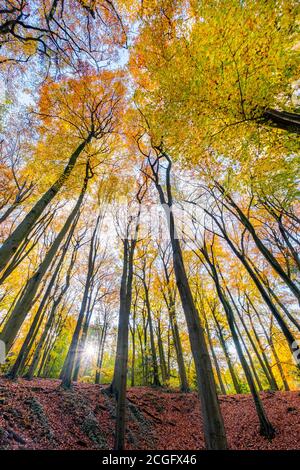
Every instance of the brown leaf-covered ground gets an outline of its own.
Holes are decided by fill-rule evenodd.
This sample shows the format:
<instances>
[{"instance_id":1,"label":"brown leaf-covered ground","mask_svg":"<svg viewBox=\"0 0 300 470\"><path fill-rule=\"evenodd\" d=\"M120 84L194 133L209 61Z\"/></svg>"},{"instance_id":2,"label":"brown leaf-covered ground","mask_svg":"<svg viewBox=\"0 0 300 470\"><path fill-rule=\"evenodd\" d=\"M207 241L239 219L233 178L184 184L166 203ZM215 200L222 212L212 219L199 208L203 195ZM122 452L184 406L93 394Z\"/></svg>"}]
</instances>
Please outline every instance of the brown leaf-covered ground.
<instances>
[{"instance_id":1,"label":"brown leaf-covered ground","mask_svg":"<svg viewBox=\"0 0 300 470\"><path fill-rule=\"evenodd\" d=\"M70 392L59 388L60 382L55 380L36 379L30 382L23 380L14 383L0 377L0 449L111 449L113 444L115 408L113 399L103 392L104 388L93 384L76 384ZM128 391L127 449L182 450L203 448L203 439L201 431L201 417L196 393L183 394L173 390L159 390L143 387L136 387ZM300 391L291 392L265 392L260 394L269 417L276 429L276 437L270 442L260 436L253 403L250 395L221 396L220 400L230 447L232 449L300 449Z\"/></svg>"}]
</instances>

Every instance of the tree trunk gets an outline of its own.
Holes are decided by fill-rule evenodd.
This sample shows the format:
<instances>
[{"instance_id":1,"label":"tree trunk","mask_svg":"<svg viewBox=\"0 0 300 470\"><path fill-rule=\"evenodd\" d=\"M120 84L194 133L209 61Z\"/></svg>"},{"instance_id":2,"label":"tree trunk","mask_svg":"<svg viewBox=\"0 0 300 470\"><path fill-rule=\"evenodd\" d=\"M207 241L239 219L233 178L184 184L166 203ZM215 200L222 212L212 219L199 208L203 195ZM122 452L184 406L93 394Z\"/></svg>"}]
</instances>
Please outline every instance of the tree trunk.
<instances>
[{"instance_id":1,"label":"tree trunk","mask_svg":"<svg viewBox=\"0 0 300 470\"><path fill-rule=\"evenodd\" d=\"M62 381L61 386L66 389L71 387L73 376L73 372L75 364L76 352L81 356L83 350L78 350L78 346L80 338L83 322L90 303L91 280L93 276L97 251L95 244L99 220L99 216L98 218L91 238L88 259L88 265L83 296L79 313L74 333L73 334L71 342L60 377ZM77 361L76 379L79 372L80 360L77 355ZM91 311L86 314L91 316ZM86 323L88 330L89 322Z\"/></svg>"},{"instance_id":2,"label":"tree trunk","mask_svg":"<svg viewBox=\"0 0 300 470\"><path fill-rule=\"evenodd\" d=\"M228 293L237 314L241 322L254 352L257 358L259 363L263 370L268 382L271 389L274 390L278 390L278 389L274 376L270 375L269 370L266 365L264 361L258 351L255 343L252 337L244 320L243 316L240 312L237 305L232 296L228 288L226 287ZM265 356L263 353L262 355L265 360Z\"/></svg>"},{"instance_id":3,"label":"tree trunk","mask_svg":"<svg viewBox=\"0 0 300 470\"><path fill-rule=\"evenodd\" d=\"M266 368L267 368L270 379L269 380L270 385L272 390L279 390L279 388L268 359L265 353L264 348L261 342L261 340L257 332L255 327L251 316L249 312L249 315L250 321L252 328L253 332L258 345L261 352L262 357L263 357Z\"/></svg>"},{"instance_id":4,"label":"tree trunk","mask_svg":"<svg viewBox=\"0 0 300 470\"><path fill-rule=\"evenodd\" d=\"M227 443L224 425L218 400L216 387L210 358L206 343L203 329L201 325L198 312L195 306L191 290L184 265L181 247L175 231L175 223L172 208L173 203L172 198L170 177L171 165L171 161L168 155L161 153L161 156L165 157L168 163L166 174L167 202L164 195L155 166L150 163L156 187L158 191L161 203L166 213L172 248L174 269L177 287L180 295L181 301L187 324L190 342L195 365L199 397L200 397L203 420L203 424L205 443L207 449L227 449Z\"/></svg>"},{"instance_id":5,"label":"tree trunk","mask_svg":"<svg viewBox=\"0 0 300 470\"><path fill-rule=\"evenodd\" d=\"M124 448L126 421L126 399L127 377L128 355L128 345L129 323L132 299L133 268L134 256L139 229L141 209L141 203L143 196L140 195L142 187L141 186L137 194L137 198L139 205L135 225L134 236L130 243L128 239L131 222L128 221L126 237L123 241L124 257L123 271L121 280L120 297L119 323L118 328L117 348L113 380L110 389L115 395L117 403L117 412L115 428L115 433L114 450L123 450Z\"/></svg>"},{"instance_id":6,"label":"tree trunk","mask_svg":"<svg viewBox=\"0 0 300 470\"><path fill-rule=\"evenodd\" d=\"M284 320L281 316L278 310L272 301L270 297L266 291L262 283L250 265L243 253L240 252L233 243L224 230L223 234L228 244L233 252L241 262L243 264L253 281L261 295L274 317L278 323L287 341L292 354L294 353L293 346L295 338Z\"/></svg>"},{"instance_id":7,"label":"tree trunk","mask_svg":"<svg viewBox=\"0 0 300 470\"><path fill-rule=\"evenodd\" d=\"M136 348L136 344L135 333L136 335L135 326L135 318L134 321L133 327L131 330L132 351L131 366L131 387L134 387L135 383L135 362Z\"/></svg>"},{"instance_id":8,"label":"tree trunk","mask_svg":"<svg viewBox=\"0 0 300 470\"><path fill-rule=\"evenodd\" d=\"M273 109L267 109L262 116L262 121L267 123L273 126L292 133L300 134L300 115L296 113L290 113L285 111L281 111Z\"/></svg>"},{"instance_id":9,"label":"tree trunk","mask_svg":"<svg viewBox=\"0 0 300 470\"><path fill-rule=\"evenodd\" d=\"M101 381L101 372L103 360L104 351L104 347L106 338L107 330L106 316L105 315L103 327L101 333L101 337L100 337L98 353L97 360L97 368L95 378L95 383L100 385Z\"/></svg>"},{"instance_id":10,"label":"tree trunk","mask_svg":"<svg viewBox=\"0 0 300 470\"><path fill-rule=\"evenodd\" d=\"M49 298L51 291L56 280L64 260L69 247L70 242L77 224L77 218L76 218L70 230L59 261L52 276L42 300L35 315L32 323L21 348L14 364L8 375L9 378L14 379L18 376L19 371L22 369L27 358L32 344L42 322L45 314L45 305Z\"/></svg>"},{"instance_id":11,"label":"tree trunk","mask_svg":"<svg viewBox=\"0 0 300 470\"><path fill-rule=\"evenodd\" d=\"M114 450L124 450L126 413L126 397L127 375L128 353L128 344L129 320L131 304L133 269L133 259L135 244L135 240L131 242L131 246L128 251L128 240L124 240L124 263L123 274L121 283L120 298L120 306L118 332L117 349L113 381L111 385L111 390L115 395L117 403L117 415L115 429L115 435Z\"/></svg>"},{"instance_id":12,"label":"tree trunk","mask_svg":"<svg viewBox=\"0 0 300 470\"><path fill-rule=\"evenodd\" d=\"M36 369L38 365L44 345L50 329L53 323L56 309L55 307L55 303L54 303L51 310L46 324L43 332L40 338L37 346L34 352L34 354L31 363L27 372L24 377L25 378L31 381L33 377Z\"/></svg>"},{"instance_id":13,"label":"tree trunk","mask_svg":"<svg viewBox=\"0 0 300 470\"><path fill-rule=\"evenodd\" d=\"M224 189L221 185L217 183L217 187L228 203L235 211L238 219L243 225L251 235L255 244L260 252L289 288L293 294L294 294L300 304L300 290L296 284L291 279L281 266L275 257L263 242L257 234L255 229L249 219L235 202L229 194L225 193Z\"/></svg>"},{"instance_id":14,"label":"tree trunk","mask_svg":"<svg viewBox=\"0 0 300 470\"><path fill-rule=\"evenodd\" d=\"M269 439L272 439L275 435L275 431L266 414L258 393L248 364L244 356L237 331L232 308L223 291L219 282L218 274L215 266L209 256L209 255L205 245L201 251L210 268L209 272L215 284L218 296L223 306L237 352L242 366L253 398L260 424L260 433Z\"/></svg>"},{"instance_id":15,"label":"tree trunk","mask_svg":"<svg viewBox=\"0 0 300 470\"><path fill-rule=\"evenodd\" d=\"M239 380L234 369L231 359L223 333L221 325L220 325L218 320L213 309L211 309L214 320L216 324L219 340L225 356L228 367L231 377L234 388L237 394L243 393L242 392Z\"/></svg>"},{"instance_id":16,"label":"tree trunk","mask_svg":"<svg viewBox=\"0 0 300 470\"><path fill-rule=\"evenodd\" d=\"M0 249L0 271L4 269L4 268L11 258L24 238L28 236L33 226L47 206L57 194L66 181L69 177L74 167L79 156L92 138L91 134L87 139L82 142L72 154L63 172L55 182L37 202L34 206L3 244Z\"/></svg>"},{"instance_id":17,"label":"tree trunk","mask_svg":"<svg viewBox=\"0 0 300 470\"><path fill-rule=\"evenodd\" d=\"M154 332L152 320L151 310L149 298L149 290L147 285L145 281L145 279L143 279L143 283L145 294L146 306L147 312L150 338L151 354L152 358L153 380L153 386L160 386L159 374L158 370L158 366L156 350L154 336Z\"/></svg>"},{"instance_id":18,"label":"tree trunk","mask_svg":"<svg viewBox=\"0 0 300 470\"><path fill-rule=\"evenodd\" d=\"M254 363L250 352L248 348L241 332L239 326L234 317L234 323L236 330L236 332L239 338L240 344L242 345L246 355L247 355L249 363L249 369L256 382L258 390L263 392L263 387L260 380L259 376ZM250 390L251 392L251 388L249 386ZM233 311L232 314L234 314Z\"/></svg>"},{"instance_id":19,"label":"tree trunk","mask_svg":"<svg viewBox=\"0 0 300 470\"><path fill-rule=\"evenodd\" d=\"M173 342L175 349L177 362L178 366L178 370L180 382L180 388L182 392L188 392L189 388L184 361L181 341L175 312L175 291L172 291L170 284L170 277L167 265L164 258L162 257L163 266L164 268L165 278L167 285L167 290L168 296L163 293L165 303L168 310L171 329ZM168 336L168 365L167 369L168 377L170 374L170 340Z\"/></svg>"},{"instance_id":20,"label":"tree trunk","mask_svg":"<svg viewBox=\"0 0 300 470\"><path fill-rule=\"evenodd\" d=\"M208 323L206 318L206 330L209 344L214 363L218 379L220 388L220 392L224 395L226 395L226 391L222 378L221 370L220 369L217 358L215 353L213 344Z\"/></svg>"},{"instance_id":21,"label":"tree trunk","mask_svg":"<svg viewBox=\"0 0 300 470\"><path fill-rule=\"evenodd\" d=\"M165 355L164 351L162 338L160 321L158 321L157 334L158 352L159 350L160 365L162 380L163 385L167 385L166 384L168 380L167 369Z\"/></svg>"},{"instance_id":22,"label":"tree trunk","mask_svg":"<svg viewBox=\"0 0 300 470\"><path fill-rule=\"evenodd\" d=\"M57 252L61 243L68 231L74 219L78 213L86 191L88 182L88 176L85 176L84 183L80 195L72 211L68 217L64 225L55 239L39 267L27 283L25 289L14 308L0 335L0 339L4 341L6 345L6 352L8 353L29 311L33 304L35 295L42 280Z\"/></svg>"}]
</instances>

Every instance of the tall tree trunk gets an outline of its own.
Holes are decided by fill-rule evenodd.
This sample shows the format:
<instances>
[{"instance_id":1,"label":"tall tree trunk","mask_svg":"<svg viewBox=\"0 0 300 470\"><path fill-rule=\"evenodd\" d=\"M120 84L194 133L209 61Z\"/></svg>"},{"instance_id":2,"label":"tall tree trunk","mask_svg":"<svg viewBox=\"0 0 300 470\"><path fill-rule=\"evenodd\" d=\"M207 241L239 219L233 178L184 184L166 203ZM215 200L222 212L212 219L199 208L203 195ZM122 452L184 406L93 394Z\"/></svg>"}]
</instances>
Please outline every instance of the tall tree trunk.
<instances>
[{"instance_id":1,"label":"tall tree trunk","mask_svg":"<svg viewBox=\"0 0 300 470\"><path fill-rule=\"evenodd\" d=\"M206 318L205 317L206 330L209 344L211 353L213 358L214 363L217 375L220 388L220 392L224 395L226 395L226 391L222 378L222 376L218 361L218 360L215 353L213 344L209 327L208 323Z\"/></svg>"},{"instance_id":2,"label":"tall tree trunk","mask_svg":"<svg viewBox=\"0 0 300 470\"><path fill-rule=\"evenodd\" d=\"M268 294L265 289L262 283L246 258L244 254L240 252L229 237L227 233L222 226L218 225L220 229L221 229L225 239L233 252L242 263L249 274L261 295L280 327L287 341L292 354L294 353L293 346L295 338L288 326Z\"/></svg>"},{"instance_id":3,"label":"tall tree trunk","mask_svg":"<svg viewBox=\"0 0 300 470\"><path fill-rule=\"evenodd\" d=\"M135 383L135 365L136 347L136 339L135 337L136 333L135 322L135 318L134 316L133 326L131 329L131 336L132 348L131 367L131 387L134 387Z\"/></svg>"},{"instance_id":4,"label":"tall tree trunk","mask_svg":"<svg viewBox=\"0 0 300 470\"><path fill-rule=\"evenodd\" d=\"M216 387L210 358L206 343L204 332L200 322L199 315L195 305L184 265L181 247L180 243L175 232L175 223L172 208L173 204L170 179L171 161L168 155L158 149L161 156L167 160L168 164L166 172L166 180L167 202L160 182L157 167L157 161L153 164L149 161L152 171L155 184L159 194L160 202L166 213L173 255L173 262L176 281L180 297L188 328L190 342L196 370L198 390L201 403L205 443L207 449L227 449L227 443L224 425L218 400Z\"/></svg>"},{"instance_id":5,"label":"tall tree trunk","mask_svg":"<svg viewBox=\"0 0 300 470\"><path fill-rule=\"evenodd\" d=\"M260 252L289 288L293 294L294 294L300 304L300 290L296 284L291 279L281 266L280 264L258 235L254 227L249 219L235 202L229 194L225 192L224 188L219 184L217 182L217 186L221 193L225 198L228 203L235 211L237 217L243 225L251 235L255 244Z\"/></svg>"},{"instance_id":6,"label":"tall tree trunk","mask_svg":"<svg viewBox=\"0 0 300 470\"><path fill-rule=\"evenodd\" d=\"M69 177L76 163L79 156L92 138L91 133L88 138L81 143L72 154L63 172L55 182L36 203L23 220L16 228L2 245L0 249L0 271L4 269L4 268L11 258L24 238L28 236L33 226L48 205L56 195Z\"/></svg>"},{"instance_id":7,"label":"tall tree trunk","mask_svg":"<svg viewBox=\"0 0 300 470\"><path fill-rule=\"evenodd\" d=\"M79 340L88 300L88 292L89 288L88 277L87 275L87 283L86 281L83 297L79 314L77 320L75 328L69 348L62 370L60 377L62 382L61 385L62 387L67 389L71 387L73 375L73 371L76 354L77 349Z\"/></svg>"},{"instance_id":8,"label":"tall tree trunk","mask_svg":"<svg viewBox=\"0 0 300 470\"><path fill-rule=\"evenodd\" d=\"M145 294L146 307L147 311L148 319L149 331L150 339L151 353L152 359L153 381L153 386L160 386L159 374L158 369L158 364L155 344L154 335L154 331L153 327L151 309L149 297L149 289L145 281L145 279L143 279L143 283Z\"/></svg>"},{"instance_id":9,"label":"tall tree trunk","mask_svg":"<svg viewBox=\"0 0 300 470\"><path fill-rule=\"evenodd\" d=\"M19 371L22 370L31 348L31 345L34 340L45 315L45 307L62 265L69 247L76 225L77 225L78 217L76 217L69 232L68 236L63 248L61 256L47 287L46 291L35 315L32 323L21 348L15 362L8 375L10 379L15 379L18 375Z\"/></svg>"},{"instance_id":10,"label":"tall tree trunk","mask_svg":"<svg viewBox=\"0 0 300 470\"><path fill-rule=\"evenodd\" d=\"M182 346L177 322L175 310L175 290L171 288L170 283L170 276L167 264L163 255L161 258L163 265L166 283L167 285L167 296L162 288L162 292L163 296L168 312L172 335L173 342L175 349L177 362L178 366L178 370L180 382L180 388L182 392L189 392L189 386L187 378L186 370L184 362ZM168 335L168 356L167 369L168 377L170 374L170 340ZM168 331L169 334L169 328Z\"/></svg>"},{"instance_id":11,"label":"tall tree trunk","mask_svg":"<svg viewBox=\"0 0 300 470\"><path fill-rule=\"evenodd\" d=\"M209 272L215 284L218 296L223 306L237 352L242 366L253 398L260 424L260 433L269 439L273 438L275 434L275 431L266 414L258 393L248 364L244 356L243 352L236 327L233 310L223 291L219 281L218 273L213 261L211 260L206 247L205 244L201 251L209 267L208 273Z\"/></svg>"},{"instance_id":12,"label":"tall tree trunk","mask_svg":"<svg viewBox=\"0 0 300 470\"><path fill-rule=\"evenodd\" d=\"M106 320L106 316L105 314L103 326L101 333L99 344L98 354L97 359L97 367L95 377L95 383L100 385L101 381L101 372L103 361L104 351L104 347L106 339L107 329L108 326Z\"/></svg>"},{"instance_id":13,"label":"tall tree trunk","mask_svg":"<svg viewBox=\"0 0 300 470\"><path fill-rule=\"evenodd\" d=\"M275 360L283 385L284 389L287 391L291 390L290 389L287 379L284 372L275 347L273 340L272 331L273 323L273 319L271 319L270 335L269 333L269 336L264 325L257 311L255 310L256 315L264 332L264 334L269 344Z\"/></svg>"},{"instance_id":14,"label":"tall tree trunk","mask_svg":"<svg viewBox=\"0 0 300 470\"><path fill-rule=\"evenodd\" d=\"M172 313L169 311L171 327L172 334L174 346L175 348L178 367L178 371L180 380L180 390L183 392L189 392L189 385L187 377L183 354L182 344L181 341L177 321L173 310L172 308ZM168 365L169 367L169 362Z\"/></svg>"},{"instance_id":15,"label":"tall tree trunk","mask_svg":"<svg viewBox=\"0 0 300 470\"><path fill-rule=\"evenodd\" d=\"M77 252L78 246L76 246L73 251L70 263L67 271L66 278L64 285L61 289L59 295L54 300L44 329L41 336L37 346L34 352L32 360L29 368L27 372L24 377L31 381L33 377L39 362L43 346L54 321L56 312L64 296L69 288L71 279L71 273L76 256ZM78 222L74 223L74 226ZM70 233L71 237L73 235Z\"/></svg>"},{"instance_id":16,"label":"tall tree trunk","mask_svg":"<svg viewBox=\"0 0 300 470\"><path fill-rule=\"evenodd\" d=\"M133 269L133 257L136 240L133 240L129 249L128 240L124 240L124 264L120 294L120 306L118 330L117 349L114 373L113 381L110 388L116 397L117 407L117 416L115 430L115 435L114 450L123 450L124 446L125 436L126 408L126 396L128 353L128 344L129 320L131 304Z\"/></svg>"},{"instance_id":17,"label":"tall tree trunk","mask_svg":"<svg viewBox=\"0 0 300 470\"><path fill-rule=\"evenodd\" d=\"M92 314L92 310L90 310L90 302L91 298L89 298L87 310L87 314L85 320L82 330L82 332L77 350L76 357L73 374L73 381L77 381L78 379L83 354L84 354L86 342L87 340L89 327Z\"/></svg>"},{"instance_id":18,"label":"tall tree trunk","mask_svg":"<svg viewBox=\"0 0 300 470\"><path fill-rule=\"evenodd\" d=\"M269 381L272 390L279 390L279 388L276 379L274 375L268 359L265 353L263 345L262 346L261 340L257 332L255 327L251 316L249 311L249 316L252 329L253 332L258 345L262 356L270 378Z\"/></svg>"},{"instance_id":19,"label":"tall tree trunk","mask_svg":"<svg viewBox=\"0 0 300 470\"><path fill-rule=\"evenodd\" d=\"M270 375L269 370L257 349L256 345L250 333L242 314L241 313L230 291L226 285L226 289L237 314L243 326L245 332L251 345L254 352L262 369L263 370L269 384L270 388L274 390L278 390L278 389L277 385L275 380L274 382L274 376ZM265 358L265 356L262 357Z\"/></svg>"},{"instance_id":20,"label":"tall tree trunk","mask_svg":"<svg viewBox=\"0 0 300 470\"><path fill-rule=\"evenodd\" d=\"M161 329L160 320L158 320L157 333L157 339L158 347L160 362L161 374L162 378L162 382L165 386L166 384L168 379L166 362L163 344L162 338L162 334Z\"/></svg>"},{"instance_id":21,"label":"tall tree trunk","mask_svg":"<svg viewBox=\"0 0 300 470\"><path fill-rule=\"evenodd\" d=\"M71 342L60 377L62 381L61 386L64 388L70 388L72 383L74 367L75 365L76 353L82 354L83 351L78 351L78 345L80 340L80 336L82 331L82 327L85 316L92 313L87 311L90 304L90 294L91 290L96 258L97 254L97 250L95 242L97 234L98 226L100 220L100 216L98 216L92 235L90 242L87 271L83 296L79 313ZM78 359L77 366L77 375L78 375L80 363L80 359ZM87 321L87 330L90 323Z\"/></svg>"},{"instance_id":22,"label":"tall tree trunk","mask_svg":"<svg viewBox=\"0 0 300 470\"><path fill-rule=\"evenodd\" d=\"M260 379L250 352L241 332L238 324L237 323L235 317L234 319L234 323L236 330L236 332L239 338L240 343L244 350L244 351L248 358L249 364L249 369L252 375L256 382L258 390L263 392L263 387L261 383ZM233 310L231 314L234 314ZM251 388L249 387L250 388L250 392L251 392Z\"/></svg>"},{"instance_id":23,"label":"tall tree trunk","mask_svg":"<svg viewBox=\"0 0 300 470\"><path fill-rule=\"evenodd\" d=\"M127 377L128 355L128 345L129 323L132 299L133 268L134 256L139 230L141 210L141 204L145 191L142 195L142 185L136 196L139 205L135 223L134 236L129 244L129 234L132 220L128 223L127 228L126 237L123 241L123 269L121 281L120 296L120 305L116 356L113 381L109 390L115 394L117 405L117 412L115 428L115 433L114 450L123 450L125 438L126 420L126 399Z\"/></svg>"},{"instance_id":24,"label":"tall tree trunk","mask_svg":"<svg viewBox=\"0 0 300 470\"><path fill-rule=\"evenodd\" d=\"M32 358L31 363L27 372L23 377L31 381L34 376L35 371L38 366L42 351L50 329L54 321L55 311L56 311L55 304L54 302L53 305L49 315L44 329L35 350Z\"/></svg>"},{"instance_id":25,"label":"tall tree trunk","mask_svg":"<svg viewBox=\"0 0 300 470\"><path fill-rule=\"evenodd\" d=\"M225 356L228 367L232 381L235 390L237 394L243 393L242 392L239 380L234 369L234 366L231 359L223 333L222 328L216 316L214 311L211 309L213 316L214 320L216 324L219 340Z\"/></svg>"},{"instance_id":26,"label":"tall tree trunk","mask_svg":"<svg viewBox=\"0 0 300 470\"><path fill-rule=\"evenodd\" d=\"M141 355L142 376L142 385L144 385L146 384L145 365L145 359L144 346L142 334L141 330L138 326L137 328L137 331L140 349Z\"/></svg>"},{"instance_id":27,"label":"tall tree trunk","mask_svg":"<svg viewBox=\"0 0 300 470\"><path fill-rule=\"evenodd\" d=\"M73 221L78 213L86 191L89 177L88 168L80 195L72 211L66 221L47 253L44 259L36 271L27 283L25 289L14 308L0 335L0 339L6 343L6 352L8 353L29 311L33 304L35 295L42 280L57 252L62 241L68 232Z\"/></svg>"}]
</instances>

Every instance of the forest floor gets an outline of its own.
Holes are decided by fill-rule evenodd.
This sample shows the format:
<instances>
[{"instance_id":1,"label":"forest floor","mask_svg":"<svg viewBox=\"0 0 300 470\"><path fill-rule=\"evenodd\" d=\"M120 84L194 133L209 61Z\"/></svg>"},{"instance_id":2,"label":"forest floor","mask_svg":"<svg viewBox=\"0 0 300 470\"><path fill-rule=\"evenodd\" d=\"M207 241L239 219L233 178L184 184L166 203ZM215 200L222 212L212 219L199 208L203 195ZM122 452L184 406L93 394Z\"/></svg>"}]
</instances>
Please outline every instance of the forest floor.
<instances>
[{"instance_id":1,"label":"forest floor","mask_svg":"<svg viewBox=\"0 0 300 470\"><path fill-rule=\"evenodd\" d=\"M104 387L92 384L77 383L70 391L61 389L59 380L35 379L31 382L22 379L17 382L12 382L0 377L0 449L111 449L113 445L115 407L113 399L103 392ZM126 449L177 450L200 449L204 447L203 437L200 431L201 419L198 400L195 393L184 394L174 390L137 387L128 390L127 437ZM259 435L258 422L250 395L219 396L230 448L234 449L300 449L300 391L292 392L262 392L261 397L268 415L276 430L276 437L270 442Z\"/></svg>"}]
</instances>

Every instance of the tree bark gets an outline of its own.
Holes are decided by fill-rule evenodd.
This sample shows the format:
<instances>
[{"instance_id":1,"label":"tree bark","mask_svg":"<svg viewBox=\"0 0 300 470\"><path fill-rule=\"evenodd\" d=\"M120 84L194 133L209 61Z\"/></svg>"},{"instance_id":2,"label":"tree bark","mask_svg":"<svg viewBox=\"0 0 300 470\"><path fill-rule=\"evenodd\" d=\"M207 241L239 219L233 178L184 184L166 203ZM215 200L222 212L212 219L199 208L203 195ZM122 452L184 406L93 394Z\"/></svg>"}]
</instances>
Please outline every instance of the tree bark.
<instances>
[{"instance_id":1,"label":"tree bark","mask_svg":"<svg viewBox=\"0 0 300 470\"><path fill-rule=\"evenodd\" d=\"M218 361L215 353L213 344L207 319L205 319L206 321L206 330L209 344L214 363L217 375L220 388L220 392L224 395L226 395L226 391L222 378L222 376Z\"/></svg>"},{"instance_id":2,"label":"tree bark","mask_svg":"<svg viewBox=\"0 0 300 470\"><path fill-rule=\"evenodd\" d=\"M281 111L273 109L267 109L263 114L261 120L266 123L270 125L281 129L289 132L299 134L300 132L300 114L294 113L290 113L285 111Z\"/></svg>"},{"instance_id":3,"label":"tree bark","mask_svg":"<svg viewBox=\"0 0 300 470\"><path fill-rule=\"evenodd\" d=\"M66 221L47 253L39 267L27 283L24 291L18 301L3 329L0 335L0 339L4 341L6 345L6 352L8 353L31 307L32 307L37 290L43 278L55 256L60 245L67 233L80 208L86 191L89 177L87 172L80 195L72 211Z\"/></svg>"},{"instance_id":4,"label":"tree bark","mask_svg":"<svg viewBox=\"0 0 300 470\"><path fill-rule=\"evenodd\" d=\"M63 172L55 182L36 203L20 224L16 228L13 232L2 245L0 249L0 271L3 270L6 265L17 249L20 244L30 232L34 224L47 206L57 194L66 181L69 177L76 163L79 156L92 138L92 134L90 134L88 138L82 142L72 154Z\"/></svg>"},{"instance_id":5,"label":"tree bark","mask_svg":"<svg viewBox=\"0 0 300 470\"><path fill-rule=\"evenodd\" d=\"M158 364L155 343L154 336L154 332L152 320L151 309L149 297L149 289L146 282L144 278L143 279L143 283L145 294L146 308L147 310L148 320L150 339L151 353L152 359L153 381L152 385L158 387L162 384L160 384L158 368Z\"/></svg>"},{"instance_id":6,"label":"tree bark","mask_svg":"<svg viewBox=\"0 0 300 470\"><path fill-rule=\"evenodd\" d=\"M153 165L149 160L156 188L159 194L160 202L166 213L173 254L173 262L176 282L180 296L183 309L187 323L191 348L194 360L197 378L198 391L201 403L205 443L207 449L227 449L227 443L224 425L218 400L216 387L210 358L206 343L203 329L201 325L198 312L195 306L190 286L188 280L183 260L182 252L180 243L175 232L175 223L172 208L173 203L170 178L171 165L171 161L168 155L158 149L160 153L160 158L164 157L168 161L168 166L166 172L167 201L161 185L159 179L157 167L157 160Z\"/></svg>"},{"instance_id":7,"label":"tree bark","mask_svg":"<svg viewBox=\"0 0 300 470\"><path fill-rule=\"evenodd\" d=\"M14 364L8 375L9 378L14 379L18 376L19 371L22 369L27 358L30 350L30 345L33 341L38 331L43 319L45 312L45 306L50 296L51 292L60 270L64 260L70 244L75 228L77 224L78 218L76 218L71 228L66 241L63 248L61 256L47 287L46 291L35 315L32 323L21 348Z\"/></svg>"},{"instance_id":8,"label":"tree bark","mask_svg":"<svg viewBox=\"0 0 300 470\"><path fill-rule=\"evenodd\" d=\"M243 225L251 235L255 244L262 255L263 255L270 265L286 284L297 299L300 304L300 290L296 284L291 279L281 266L275 257L271 252L265 245L257 234L256 230L249 219L235 202L230 195L226 193L223 187L218 183L216 183L219 190L225 199L228 203L235 211L237 217Z\"/></svg>"},{"instance_id":9,"label":"tree bark","mask_svg":"<svg viewBox=\"0 0 300 470\"><path fill-rule=\"evenodd\" d=\"M201 251L209 267L208 271L214 281L218 296L223 306L237 352L242 366L253 398L260 424L260 433L269 439L272 439L275 435L275 430L273 427L266 414L258 393L248 364L244 356L235 323L234 314L230 304L225 295L220 284L218 274L214 263L211 259L207 250L206 246L205 244Z\"/></svg>"}]
</instances>

